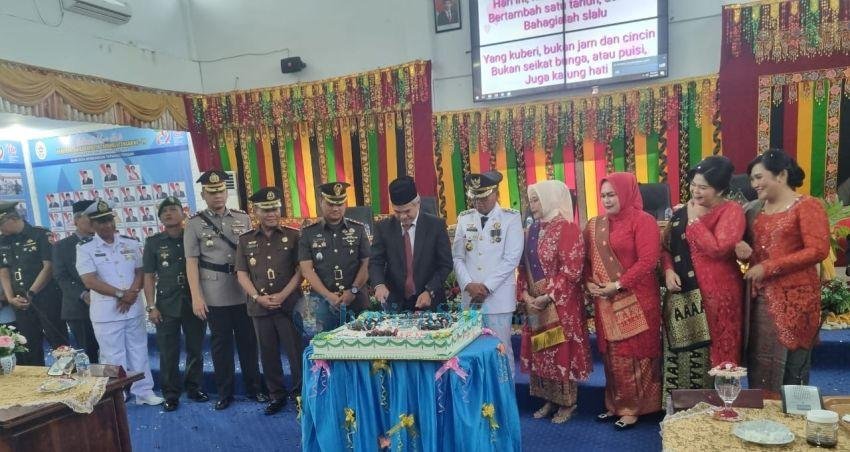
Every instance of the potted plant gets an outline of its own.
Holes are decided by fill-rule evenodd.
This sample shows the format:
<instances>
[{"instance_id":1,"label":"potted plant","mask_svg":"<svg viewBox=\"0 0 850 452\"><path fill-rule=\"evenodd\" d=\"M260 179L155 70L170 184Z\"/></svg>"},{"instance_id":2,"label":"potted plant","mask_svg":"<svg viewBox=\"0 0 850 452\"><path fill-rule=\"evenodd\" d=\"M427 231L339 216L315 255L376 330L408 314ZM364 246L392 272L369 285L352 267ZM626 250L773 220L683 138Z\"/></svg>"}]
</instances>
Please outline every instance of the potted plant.
<instances>
[{"instance_id":1,"label":"potted plant","mask_svg":"<svg viewBox=\"0 0 850 452\"><path fill-rule=\"evenodd\" d=\"M0 325L0 375L8 375L13 371L16 364L16 357L15 353L20 353L28 351L26 346L27 341L25 337L18 332L14 326L8 325Z\"/></svg>"},{"instance_id":2,"label":"potted plant","mask_svg":"<svg viewBox=\"0 0 850 452\"><path fill-rule=\"evenodd\" d=\"M827 199L820 199L826 211L829 223L830 231L830 255L821 267L821 275L823 280L830 280L836 277L835 270L833 265L837 259L844 251L841 243L850 233L850 228L843 224L843 220L850 218L850 206L845 206L840 199L834 196Z\"/></svg>"}]
</instances>

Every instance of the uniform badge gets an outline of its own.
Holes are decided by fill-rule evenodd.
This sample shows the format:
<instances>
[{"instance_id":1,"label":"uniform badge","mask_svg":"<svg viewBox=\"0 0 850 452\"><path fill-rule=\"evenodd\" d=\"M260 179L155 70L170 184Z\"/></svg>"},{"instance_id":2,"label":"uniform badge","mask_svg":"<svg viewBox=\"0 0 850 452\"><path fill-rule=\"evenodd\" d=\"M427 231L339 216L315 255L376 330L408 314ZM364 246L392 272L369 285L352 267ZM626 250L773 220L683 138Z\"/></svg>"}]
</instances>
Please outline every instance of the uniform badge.
<instances>
[{"instance_id":1,"label":"uniform badge","mask_svg":"<svg viewBox=\"0 0 850 452\"><path fill-rule=\"evenodd\" d=\"M166 260L162 262L162 267L166 268L170 266L169 262Z\"/></svg>"},{"instance_id":2,"label":"uniform badge","mask_svg":"<svg viewBox=\"0 0 850 452\"><path fill-rule=\"evenodd\" d=\"M498 221L493 224L493 228L490 232L491 239L491 243L497 243L501 242L501 225Z\"/></svg>"},{"instance_id":3,"label":"uniform badge","mask_svg":"<svg viewBox=\"0 0 850 452\"><path fill-rule=\"evenodd\" d=\"M207 238L207 240L205 242L205 246L210 247L211 247L215 244L214 243L212 239L213 238Z\"/></svg>"},{"instance_id":4,"label":"uniform badge","mask_svg":"<svg viewBox=\"0 0 850 452\"><path fill-rule=\"evenodd\" d=\"M249 265L251 266L255 266L257 262L255 258L253 257L252 256L249 260Z\"/></svg>"},{"instance_id":5,"label":"uniform badge","mask_svg":"<svg viewBox=\"0 0 850 452\"><path fill-rule=\"evenodd\" d=\"M316 256L316 260L318 261L322 261L323 259L323 254L321 252L317 252Z\"/></svg>"},{"instance_id":6,"label":"uniform badge","mask_svg":"<svg viewBox=\"0 0 850 452\"><path fill-rule=\"evenodd\" d=\"M473 245L472 241L467 241L465 247L467 251L472 251L473 249Z\"/></svg>"}]
</instances>

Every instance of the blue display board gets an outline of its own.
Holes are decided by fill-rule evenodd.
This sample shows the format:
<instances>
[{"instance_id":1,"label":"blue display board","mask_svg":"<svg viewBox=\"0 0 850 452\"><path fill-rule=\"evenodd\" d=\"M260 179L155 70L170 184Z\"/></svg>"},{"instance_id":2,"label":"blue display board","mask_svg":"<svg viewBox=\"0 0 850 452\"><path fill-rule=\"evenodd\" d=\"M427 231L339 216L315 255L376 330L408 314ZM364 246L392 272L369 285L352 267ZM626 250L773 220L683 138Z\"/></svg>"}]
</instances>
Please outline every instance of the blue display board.
<instances>
[{"instance_id":1,"label":"blue display board","mask_svg":"<svg viewBox=\"0 0 850 452\"><path fill-rule=\"evenodd\" d=\"M57 239L66 237L74 231L72 204L79 200L101 198L109 202L115 209L119 233L143 239L163 229L157 218L157 206L167 195L174 195L180 199L187 214L195 210L195 204L187 134L183 132L130 128L119 128L29 141L30 159L43 226L51 229Z\"/></svg>"},{"instance_id":2,"label":"blue display board","mask_svg":"<svg viewBox=\"0 0 850 452\"><path fill-rule=\"evenodd\" d=\"M17 209L26 220L32 224L34 220L34 215L26 172L24 156L21 143L16 141L6 141L0 140L0 200L7 201L18 201Z\"/></svg>"}]
</instances>

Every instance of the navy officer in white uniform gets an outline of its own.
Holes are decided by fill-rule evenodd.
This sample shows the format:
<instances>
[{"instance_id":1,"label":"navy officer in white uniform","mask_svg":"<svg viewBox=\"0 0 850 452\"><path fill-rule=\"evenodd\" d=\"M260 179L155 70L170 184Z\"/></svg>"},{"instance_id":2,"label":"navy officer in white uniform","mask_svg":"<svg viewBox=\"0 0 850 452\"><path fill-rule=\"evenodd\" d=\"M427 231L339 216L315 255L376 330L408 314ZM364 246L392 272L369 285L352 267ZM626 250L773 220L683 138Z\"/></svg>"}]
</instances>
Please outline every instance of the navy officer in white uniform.
<instances>
[{"instance_id":1,"label":"navy officer in white uniform","mask_svg":"<svg viewBox=\"0 0 850 452\"><path fill-rule=\"evenodd\" d=\"M77 247L76 268L84 284L90 291L90 316L96 338L100 346L100 363L121 365L129 372L144 372L144 378L132 384L130 391L138 404L159 405L164 401L153 392L154 385L149 365L144 305L140 298L143 281L141 244L136 240L116 233L114 211L105 200L98 199L83 212L90 218L95 235L80 242Z\"/></svg>"},{"instance_id":2,"label":"navy officer in white uniform","mask_svg":"<svg viewBox=\"0 0 850 452\"><path fill-rule=\"evenodd\" d=\"M498 203L498 185L502 178L500 173L491 171L483 174L468 174L465 179L467 195L474 207L459 214L452 250L454 270L462 295L463 308L479 306L483 315L484 326L490 328L505 345L512 372L514 363L511 341L511 324L516 305L516 270L523 252L523 231L519 211L501 208Z\"/></svg>"}]
</instances>

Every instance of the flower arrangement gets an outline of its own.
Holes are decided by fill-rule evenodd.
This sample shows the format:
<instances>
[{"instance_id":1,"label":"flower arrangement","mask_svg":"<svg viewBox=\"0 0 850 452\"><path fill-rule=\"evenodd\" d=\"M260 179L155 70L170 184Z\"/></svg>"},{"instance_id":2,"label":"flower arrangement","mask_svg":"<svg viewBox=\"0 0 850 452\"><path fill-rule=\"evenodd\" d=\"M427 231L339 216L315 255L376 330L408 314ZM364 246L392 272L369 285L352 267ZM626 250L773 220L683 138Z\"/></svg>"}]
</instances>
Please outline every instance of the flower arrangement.
<instances>
[{"instance_id":1,"label":"flower arrangement","mask_svg":"<svg viewBox=\"0 0 850 452\"><path fill-rule=\"evenodd\" d=\"M61 345L52 351L51 354L53 358L58 359L62 357L68 356L72 356L72 357L76 354L76 350L69 346L65 345Z\"/></svg>"},{"instance_id":2,"label":"flower arrangement","mask_svg":"<svg viewBox=\"0 0 850 452\"><path fill-rule=\"evenodd\" d=\"M736 364L732 362L726 361L713 368L709 370L709 376L718 376L734 378L741 378L747 375L747 369L743 367L740 367Z\"/></svg>"},{"instance_id":3,"label":"flower arrangement","mask_svg":"<svg viewBox=\"0 0 850 452\"><path fill-rule=\"evenodd\" d=\"M0 358L18 353L28 352L28 348L25 346L27 343L27 339L17 331L15 327L10 325L0 325Z\"/></svg>"},{"instance_id":4,"label":"flower arrangement","mask_svg":"<svg viewBox=\"0 0 850 452\"><path fill-rule=\"evenodd\" d=\"M839 279L833 279L822 284L821 291L821 305L824 316L831 312L835 314L842 314L850 312L850 286L845 282Z\"/></svg>"}]
</instances>

